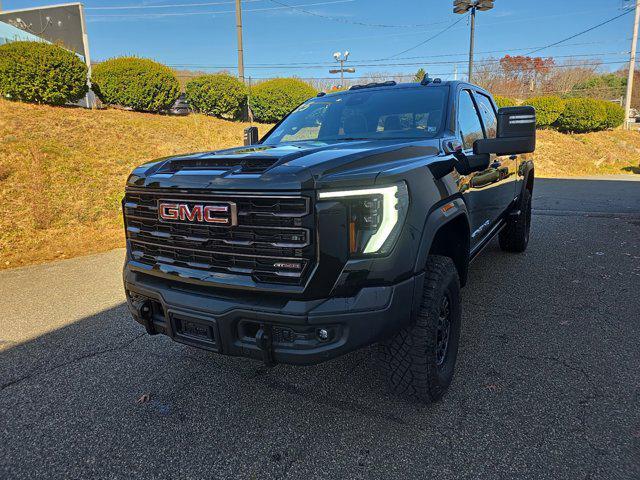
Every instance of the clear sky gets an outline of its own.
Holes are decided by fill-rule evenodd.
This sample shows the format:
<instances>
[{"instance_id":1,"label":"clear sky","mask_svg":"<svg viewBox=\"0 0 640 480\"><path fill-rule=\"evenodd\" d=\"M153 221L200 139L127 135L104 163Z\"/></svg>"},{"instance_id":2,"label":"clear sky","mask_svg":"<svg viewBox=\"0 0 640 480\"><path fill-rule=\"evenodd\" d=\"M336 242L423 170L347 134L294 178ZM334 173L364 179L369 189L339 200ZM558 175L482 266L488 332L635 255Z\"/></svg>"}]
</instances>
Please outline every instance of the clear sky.
<instances>
[{"instance_id":1,"label":"clear sky","mask_svg":"<svg viewBox=\"0 0 640 480\"><path fill-rule=\"evenodd\" d=\"M349 62L357 67L356 76L372 72L411 73L423 65L430 74L450 78L456 61L461 74L466 71L466 57L469 45L469 28L466 19L451 27L461 16L452 14L451 0L243 0L243 10L246 75L255 78L294 74L301 77L329 77L328 69L333 67L332 52L350 50ZM170 65L190 65L189 69L235 71L237 62L234 0L87 0L85 4L92 57L96 60L127 54L152 58ZM507 54L518 55L562 39L623 12L622 6L631 2L620 0L495 0L495 10L478 13L476 41L477 59ZM573 55L601 59L606 69L617 70L628 57L633 19L632 13L611 23L556 47L541 51L536 55L555 56L559 62ZM40 2L36 0L2 0L4 10L64 2ZM446 32L421 46L400 54L448 27ZM315 15L283 7L280 2L304 8ZM278 68L273 64L292 64L285 68ZM307 68L299 63L308 63L317 67ZM143 7L117 9L113 7Z\"/></svg>"}]
</instances>

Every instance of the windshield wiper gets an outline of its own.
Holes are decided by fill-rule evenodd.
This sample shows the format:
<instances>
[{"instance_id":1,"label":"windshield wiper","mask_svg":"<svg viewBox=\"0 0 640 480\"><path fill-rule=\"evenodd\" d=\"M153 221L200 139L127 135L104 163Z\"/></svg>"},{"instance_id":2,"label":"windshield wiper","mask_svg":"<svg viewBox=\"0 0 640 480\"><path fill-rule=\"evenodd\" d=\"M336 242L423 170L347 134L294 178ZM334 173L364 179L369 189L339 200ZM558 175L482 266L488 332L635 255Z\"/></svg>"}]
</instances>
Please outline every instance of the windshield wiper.
<instances>
[{"instance_id":1,"label":"windshield wiper","mask_svg":"<svg viewBox=\"0 0 640 480\"><path fill-rule=\"evenodd\" d=\"M323 141L357 141L368 140L372 140L372 138L370 137L342 137L340 138L333 138L318 140Z\"/></svg>"}]
</instances>

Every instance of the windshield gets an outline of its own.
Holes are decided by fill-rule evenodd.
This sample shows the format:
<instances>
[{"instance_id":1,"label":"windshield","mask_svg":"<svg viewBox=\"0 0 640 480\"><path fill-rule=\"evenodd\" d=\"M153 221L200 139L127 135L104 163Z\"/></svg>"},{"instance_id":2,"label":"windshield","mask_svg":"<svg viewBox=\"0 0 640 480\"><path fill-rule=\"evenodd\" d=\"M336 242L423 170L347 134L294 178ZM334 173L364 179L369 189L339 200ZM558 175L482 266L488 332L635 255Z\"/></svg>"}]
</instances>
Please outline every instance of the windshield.
<instances>
[{"instance_id":1,"label":"windshield","mask_svg":"<svg viewBox=\"0 0 640 480\"><path fill-rule=\"evenodd\" d=\"M288 116L262 143L268 145L284 143L309 141L326 142L357 140L414 139L434 138L440 132L443 122L448 89L439 87L427 87L423 88L393 88L377 90L365 90L343 94L332 94L308 100Z\"/></svg>"}]
</instances>

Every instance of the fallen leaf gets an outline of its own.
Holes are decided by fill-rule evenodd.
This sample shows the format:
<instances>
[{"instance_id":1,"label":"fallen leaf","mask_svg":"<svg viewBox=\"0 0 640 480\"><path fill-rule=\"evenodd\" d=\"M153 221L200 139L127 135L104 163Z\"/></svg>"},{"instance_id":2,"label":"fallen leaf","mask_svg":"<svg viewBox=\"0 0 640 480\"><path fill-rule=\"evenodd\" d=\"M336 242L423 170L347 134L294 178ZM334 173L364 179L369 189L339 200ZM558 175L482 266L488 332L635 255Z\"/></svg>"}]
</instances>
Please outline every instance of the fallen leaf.
<instances>
[{"instance_id":1,"label":"fallen leaf","mask_svg":"<svg viewBox=\"0 0 640 480\"><path fill-rule=\"evenodd\" d=\"M151 397L149 393L145 393L139 398L138 399L136 403L141 404L143 404L149 402Z\"/></svg>"}]
</instances>

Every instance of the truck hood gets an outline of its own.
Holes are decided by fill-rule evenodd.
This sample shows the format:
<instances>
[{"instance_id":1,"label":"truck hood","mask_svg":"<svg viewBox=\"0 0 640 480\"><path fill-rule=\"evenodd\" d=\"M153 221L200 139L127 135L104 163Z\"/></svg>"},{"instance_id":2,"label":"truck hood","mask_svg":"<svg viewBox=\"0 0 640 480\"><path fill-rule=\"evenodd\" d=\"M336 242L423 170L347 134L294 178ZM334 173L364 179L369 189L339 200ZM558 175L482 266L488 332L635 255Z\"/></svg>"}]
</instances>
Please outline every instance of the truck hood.
<instances>
[{"instance_id":1,"label":"truck hood","mask_svg":"<svg viewBox=\"0 0 640 480\"><path fill-rule=\"evenodd\" d=\"M127 184L132 187L191 189L273 190L297 190L374 184L379 174L402 166L409 167L411 163L419 161L423 166L426 158L440 155L440 139L415 141L382 140L370 141L352 141L335 143L311 142L282 143L275 146L259 145L168 157L144 164L133 171Z\"/></svg>"}]
</instances>

